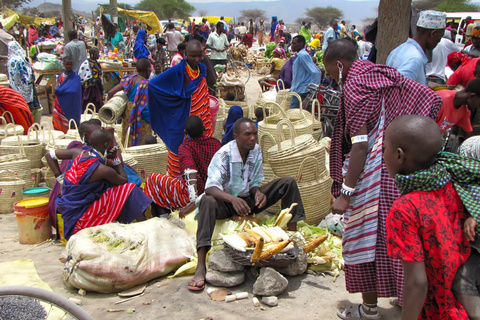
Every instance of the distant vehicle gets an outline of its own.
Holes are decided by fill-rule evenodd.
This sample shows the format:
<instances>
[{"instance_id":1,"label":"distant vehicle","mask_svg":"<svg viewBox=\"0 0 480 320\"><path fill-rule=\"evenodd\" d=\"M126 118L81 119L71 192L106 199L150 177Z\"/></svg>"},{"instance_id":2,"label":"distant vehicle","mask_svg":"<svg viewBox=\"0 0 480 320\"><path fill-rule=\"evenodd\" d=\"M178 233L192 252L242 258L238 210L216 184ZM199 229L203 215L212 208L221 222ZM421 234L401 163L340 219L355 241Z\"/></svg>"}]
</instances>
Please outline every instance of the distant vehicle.
<instances>
[{"instance_id":1,"label":"distant vehicle","mask_svg":"<svg viewBox=\"0 0 480 320\"><path fill-rule=\"evenodd\" d=\"M184 35L188 34L188 31L186 29L182 28L181 23L180 23L176 21L171 21L175 26L175 27L177 30L180 29L180 32ZM166 25L170 22L167 20L160 20L160 23L165 33L166 30Z\"/></svg>"},{"instance_id":2,"label":"distant vehicle","mask_svg":"<svg viewBox=\"0 0 480 320\"><path fill-rule=\"evenodd\" d=\"M480 26L480 12L446 12L447 18L447 23L452 22L455 24L456 33L455 40L455 44L461 49L463 49L465 42L465 36L463 30L465 26L465 21L466 17L470 16L476 25Z\"/></svg>"}]
</instances>

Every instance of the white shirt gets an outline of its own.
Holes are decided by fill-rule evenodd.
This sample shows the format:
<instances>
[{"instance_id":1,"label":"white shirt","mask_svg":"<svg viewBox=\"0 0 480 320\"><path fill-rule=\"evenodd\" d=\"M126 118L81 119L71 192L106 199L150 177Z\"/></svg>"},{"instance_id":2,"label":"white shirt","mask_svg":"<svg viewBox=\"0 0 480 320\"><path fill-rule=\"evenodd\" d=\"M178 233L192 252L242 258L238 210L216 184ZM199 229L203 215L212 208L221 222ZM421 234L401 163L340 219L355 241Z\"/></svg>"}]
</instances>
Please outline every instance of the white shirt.
<instances>
[{"instance_id":1,"label":"white shirt","mask_svg":"<svg viewBox=\"0 0 480 320\"><path fill-rule=\"evenodd\" d=\"M219 50L222 50L229 46L228 40L225 34L221 33L219 36L217 32L215 32L210 34L206 43L206 45L210 46ZM212 50L210 56L211 60L226 60L227 58L227 51L218 52L214 50Z\"/></svg>"},{"instance_id":2,"label":"white shirt","mask_svg":"<svg viewBox=\"0 0 480 320\"><path fill-rule=\"evenodd\" d=\"M458 51L458 47L451 41L446 38L442 38L433 51L432 58L432 62L428 63L426 67L427 72L427 76L435 76L444 80L445 80L445 67L446 69L447 58L450 53Z\"/></svg>"},{"instance_id":3,"label":"white shirt","mask_svg":"<svg viewBox=\"0 0 480 320\"><path fill-rule=\"evenodd\" d=\"M477 56L479 56L480 58L480 50L477 50L473 45L469 45L469 46L463 49L462 52Z\"/></svg>"},{"instance_id":4,"label":"white shirt","mask_svg":"<svg viewBox=\"0 0 480 320\"><path fill-rule=\"evenodd\" d=\"M167 50L170 51L177 51L177 45L184 41L184 37L183 36L179 31L175 30L169 30L164 33L164 35L167 39Z\"/></svg>"}]
</instances>

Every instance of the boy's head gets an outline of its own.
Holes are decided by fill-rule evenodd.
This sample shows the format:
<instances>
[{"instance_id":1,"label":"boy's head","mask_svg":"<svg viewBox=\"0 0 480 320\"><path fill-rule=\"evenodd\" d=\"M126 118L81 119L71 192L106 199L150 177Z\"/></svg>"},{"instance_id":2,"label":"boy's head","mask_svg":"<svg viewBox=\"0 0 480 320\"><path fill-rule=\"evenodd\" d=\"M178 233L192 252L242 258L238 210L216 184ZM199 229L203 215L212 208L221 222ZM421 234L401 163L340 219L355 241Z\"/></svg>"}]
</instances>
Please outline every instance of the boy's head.
<instances>
[{"instance_id":1,"label":"boy's head","mask_svg":"<svg viewBox=\"0 0 480 320\"><path fill-rule=\"evenodd\" d=\"M166 44L166 40L163 38L158 38L156 41L157 47L158 49L162 49L165 44Z\"/></svg>"},{"instance_id":2,"label":"boy's head","mask_svg":"<svg viewBox=\"0 0 480 320\"><path fill-rule=\"evenodd\" d=\"M230 92L228 92L225 97L225 100L228 101L234 101L235 99L235 94Z\"/></svg>"},{"instance_id":3,"label":"boy's head","mask_svg":"<svg viewBox=\"0 0 480 320\"><path fill-rule=\"evenodd\" d=\"M255 116L257 122L263 121L264 119L264 117L263 108L259 107L257 108L256 108L254 112ZM268 109L265 109L265 113L268 117L269 111L268 113Z\"/></svg>"},{"instance_id":4,"label":"boy's head","mask_svg":"<svg viewBox=\"0 0 480 320\"><path fill-rule=\"evenodd\" d=\"M155 61L153 65L154 69L154 73L157 75L161 73L162 71L162 63L159 61Z\"/></svg>"},{"instance_id":5,"label":"boy's head","mask_svg":"<svg viewBox=\"0 0 480 320\"><path fill-rule=\"evenodd\" d=\"M70 56L65 56L63 59L63 65L65 69L66 73L68 73L72 71L73 67L73 58Z\"/></svg>"},{"instance_id":6,"label":"boy's head","mask_svg":"<svg viewBox=\"0 0 480 320\"><path fill-rule=\"evenodd\" d=\"M185 133L194 139L196 138L200 138L204 135L205 128L201 119L197 116L189 116L186 121L185 124Z\"/></svg>"},{"instance_id":7,"label":"boy's head","mask_svg":"<svg viewBox=\"0 0 480 320\"><path fill-rule=\"evenodd\" d=\"M470 97L469 97L467 102L469 109L476 109L480 108L480 79L477 78L469 82L466 88L465 89L466 92L470 93Z\"/></svg>"},{"instance_id":8,"label":"boy's head","mask_svg":"<svg viewBox=\"0 0 480 320\"><path fill-rule=\"evenodd\" d=\"M403 115L392 121L386 130L384 144L384 158L387 169L391 177L395 178L396 174L410 174L420 170L429 168L434 162L436 155L441 151L442 145L442 137L439 127L433 119L427 117L416 115Z\"/></svg>"},{"instance_id":9,"label":"boy's head","mask_svg":"<svg viewBox=\"0 0 480 320\"><path fill-rule=\"evenodd\" d=\"M93 60L98 60L99 58L99 52L98 48L94 47L91 47L89 50L90 58Z\"/></svg>"}]
</instances>

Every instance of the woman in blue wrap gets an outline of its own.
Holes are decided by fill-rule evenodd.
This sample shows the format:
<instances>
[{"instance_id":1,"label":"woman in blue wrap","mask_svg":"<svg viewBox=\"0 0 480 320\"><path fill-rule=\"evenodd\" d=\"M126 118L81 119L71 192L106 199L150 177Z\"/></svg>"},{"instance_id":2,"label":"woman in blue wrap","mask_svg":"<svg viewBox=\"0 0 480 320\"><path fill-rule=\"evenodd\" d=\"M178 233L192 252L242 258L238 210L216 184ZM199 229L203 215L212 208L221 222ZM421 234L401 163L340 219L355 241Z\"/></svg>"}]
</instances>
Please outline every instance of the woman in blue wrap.
<instances>
[{"instance_id":1,"label":"woman in blue wrap","mask_svg":"<svg viewBox=\"0 0 480 320\"><path fill-rule=\"evenodd\" d=\"M228 143L233 140L234 140L233 133L233 127L235 122L239 119L243 117L243 110L240 106L236 105L233 105L229 110L227 118L224 125L224 136L221 141L222 145L224 145Z\"/></svg>"},{"instance_id":2,"label":"woman in blue wrap","mask_svg":"<svg viewBox=\"0 0 480 320\"><path fill-rule=\"evenodd\" d=\"M135 41L134 48L134 58L137 60L144 58L149 59L151 55L151 54L146 45L147 37L146 31L144 30L139 30Z\"/></svg>"}]
</instances>

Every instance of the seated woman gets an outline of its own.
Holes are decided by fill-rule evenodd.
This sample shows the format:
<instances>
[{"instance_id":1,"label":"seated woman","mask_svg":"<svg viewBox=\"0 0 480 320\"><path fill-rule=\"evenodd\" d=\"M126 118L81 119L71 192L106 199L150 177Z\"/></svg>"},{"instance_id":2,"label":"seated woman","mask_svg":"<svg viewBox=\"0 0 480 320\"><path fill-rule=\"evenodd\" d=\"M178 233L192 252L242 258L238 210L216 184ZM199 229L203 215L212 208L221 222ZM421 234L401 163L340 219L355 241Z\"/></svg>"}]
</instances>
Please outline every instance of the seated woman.
<instances>
[{"instance_id":1,"label":"seated woman","mask_svg":"<svg viewBox=\"0 0 480 320\"><path fill-rule=\"evenodd\" d=\"M258 80L263 92L270 90L276 86L276 82L279 77L280 73L286 62L286 55L285 50L281 46L277 46L274 50L273 57L271 61L271 65L270 74Z\"/></svg>"},{"instance_id":2,"label":"seated woman","mask_svg":"<svg viewBox=\"0 0 480 320\"><path fill-rule=\"evenodd\" d=\"M120 151L116 148L113 134L107 130L97 129L90 134L91 147L86 149L53 150L46 154L47 162L57 178L61 177L61 173L57 159L68 160L73 160L63 179L62 193L56 200L57 209L64 220L65 239L69 239L75 233L83 229L116 221L123 223L130 223L135 220L140 221L145 220L144 212L152 202L138 187L128 181ZM107 159L112 159L112 166L107 163Z\"/></svg>"}]
</instances>

